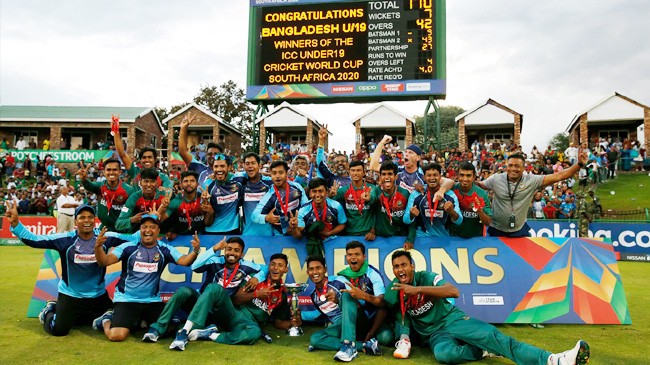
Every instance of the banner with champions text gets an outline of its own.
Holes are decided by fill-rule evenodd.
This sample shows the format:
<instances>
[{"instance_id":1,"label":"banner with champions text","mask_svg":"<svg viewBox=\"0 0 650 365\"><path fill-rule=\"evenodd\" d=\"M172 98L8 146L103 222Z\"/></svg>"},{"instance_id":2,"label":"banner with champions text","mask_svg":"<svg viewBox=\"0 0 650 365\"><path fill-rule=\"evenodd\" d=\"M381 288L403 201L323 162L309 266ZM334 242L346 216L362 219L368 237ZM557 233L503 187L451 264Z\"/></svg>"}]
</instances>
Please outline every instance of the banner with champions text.
<instances>
[{"instance_id":1,"label":"banner with champions text","mask_svg":"<svg viewBox=\"0 0 650 365\"><path fill-rule=\"evenodd\" d=\"M586 324L632 324L623 287L612 245L596 240L576 238L520 238L516 239L484 238L463 239L434 238L417 240L415 249L411 250L417 270L429 270L442 274L445 279L458 287L461 294L454 302L470 316L492 323L563 323ZM272 254L282 252L289 257L289 270L284 282L309 282L304 261L307 257L305 244L290 237L268 237L242 236L246 244L245 259L265 265ZM46 301L56 298L60 269L58 253L47 249L40 269L27 316L36 317ZM368 262L385 275L386 284L394 278L390 256L394 250L401 248L404 238L392 237L366 242ZM204 274L193 273L189 268L170 264L162 275L162 295L165 300L180 286L199 288ZM361 237L339 237L325 243L328 272L331 276L345 267L345 244ZM121 263L107 268L107 288L111 297L120 274ZM180 236L170 243L184 253L189 252L191 236ZM204 249L212 246L221 236L201 236L201 244ZM306 311L310 303L308 294L314 289L312 284L301 296L301 303Z\"/></svg>"}]
</instances>

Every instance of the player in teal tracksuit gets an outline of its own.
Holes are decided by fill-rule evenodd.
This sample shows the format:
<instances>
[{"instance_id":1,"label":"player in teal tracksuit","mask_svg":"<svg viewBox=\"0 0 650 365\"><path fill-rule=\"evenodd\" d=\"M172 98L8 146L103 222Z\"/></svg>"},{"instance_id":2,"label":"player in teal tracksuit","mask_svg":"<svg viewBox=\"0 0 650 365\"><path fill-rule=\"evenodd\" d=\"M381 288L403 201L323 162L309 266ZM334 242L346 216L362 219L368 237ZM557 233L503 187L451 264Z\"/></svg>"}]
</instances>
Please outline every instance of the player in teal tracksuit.
<instances>
[{"instance_id":1,"label":"player in teal tracksuit","mask_svg":"<svg viewBox=\"0 0 650 365\"><path fill-rule=\"evenodd\" d=\"M443 363L461 363L478 360L491 353L508 358L518 364L563 365L586 364L589 358L589 346L585 341L579 340L575 347L562 353L556 354L519 341L500 332L496 327L468 316L462 311L444 298L459 297L459 290L450 283L446 283L439 274L424 271L416 272L410 253L406 251L396 251L392 256L393 272L396 276L384 298L387 304L396 309L396 327L400 337L393 356L397 358L407 358L410 353L410 328L414 329L429 345L437 361Z\"/></svg>"}]
</instances>

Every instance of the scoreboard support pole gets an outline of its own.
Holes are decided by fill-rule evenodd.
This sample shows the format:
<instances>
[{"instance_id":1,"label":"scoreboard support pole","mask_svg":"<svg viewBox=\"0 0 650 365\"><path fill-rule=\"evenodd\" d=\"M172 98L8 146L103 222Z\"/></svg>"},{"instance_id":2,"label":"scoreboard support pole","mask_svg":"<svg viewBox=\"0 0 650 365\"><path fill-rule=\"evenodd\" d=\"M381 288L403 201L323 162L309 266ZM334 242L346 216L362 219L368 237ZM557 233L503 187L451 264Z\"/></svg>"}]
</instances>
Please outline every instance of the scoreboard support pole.
<instances>
[{"instance_id":1,"label":"scoreboard support pole","mask_svg":"<svg viewBox=\"0 0 650 365\"><path fill-rule=\"evenodd\" d=\"M268 106L262 102L258 102L256 109L254 116L255 116L255 124L253 130L253 135L252 152L259 154L260 140L260 123L256 123L257 119L268 112Z\"/></svg>"},{"instance_id":2,"label":"scoreboard support pole","mask_svg":"<svg viewBox=\"0 0 650 365\"><path fill-rule=\"evenodd\" d=\"M434 115L436 142L436 150L439 151L441 150L441 141L440 137L441 131L441 120L439 107L437 103L437 99L433 96L430 96L427 104L425 109L423 121L424 127L424 148L425 154L428 150L430 136L429 135L427 116L430 114L428 113L432 105L434 109Z\"/></svg>"}]
</instances>

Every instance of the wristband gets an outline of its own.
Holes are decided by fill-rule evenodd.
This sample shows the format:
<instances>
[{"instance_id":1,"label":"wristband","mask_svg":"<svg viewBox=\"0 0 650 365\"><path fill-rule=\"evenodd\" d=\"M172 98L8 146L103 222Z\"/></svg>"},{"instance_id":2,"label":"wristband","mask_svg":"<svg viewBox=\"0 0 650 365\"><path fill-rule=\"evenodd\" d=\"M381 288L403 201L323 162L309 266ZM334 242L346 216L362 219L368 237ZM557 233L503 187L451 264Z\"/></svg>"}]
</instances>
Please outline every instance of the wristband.
<instances>
[{"instance_id":1,"label":"wristband","mask_svg":"<svg viewBox=\"0 0 650 365\"><path fill-rule=\"evenodd\" d=\"M193 252L198 255L200 252L200 247L199 249L195 249Z\"/></svg>"}]
</instances>

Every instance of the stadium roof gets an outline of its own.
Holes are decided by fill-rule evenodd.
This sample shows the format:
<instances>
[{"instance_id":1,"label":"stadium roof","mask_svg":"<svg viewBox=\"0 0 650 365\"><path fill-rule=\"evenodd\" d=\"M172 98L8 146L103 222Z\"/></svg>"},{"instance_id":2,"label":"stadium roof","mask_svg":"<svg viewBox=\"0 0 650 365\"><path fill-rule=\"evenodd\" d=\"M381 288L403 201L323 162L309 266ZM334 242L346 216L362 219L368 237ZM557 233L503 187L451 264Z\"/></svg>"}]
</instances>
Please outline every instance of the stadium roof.
<instances>
[{"instance_id":1,"label":"stadium roof","mask_svg":"<svg viewBox=\"0 0 650 365\"><path fill-rule=\"evenodd\" d=\"M185 106L173 114L170 115L162 121L168 123L172 119L185 112L191 108L195 108L201 112L218 121L222 125L236 133L241 135L245 134L241 130L232 125L231 123L227 122L222 118L213 113L209 110L195 103L190 103Z\"/></svg>"},{"instance_id":2,"label":"stadium roof","mask_svg":"<svg viewBox=\"0 0 650 365\"><path fill-rule=\"evenodd\" d=\"M581 115L587 114L587 122L594 121L606 122L627 121L631 121L638 120L642 122L644 119L644 109L649 107L636 101L617 92L614 92L598 102L594 105L582 111L573 117L566 130L571 131L579 121Z\"/></svg>"}]
</instances>

